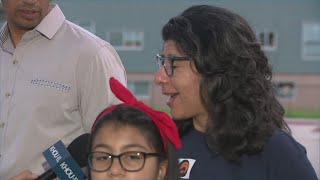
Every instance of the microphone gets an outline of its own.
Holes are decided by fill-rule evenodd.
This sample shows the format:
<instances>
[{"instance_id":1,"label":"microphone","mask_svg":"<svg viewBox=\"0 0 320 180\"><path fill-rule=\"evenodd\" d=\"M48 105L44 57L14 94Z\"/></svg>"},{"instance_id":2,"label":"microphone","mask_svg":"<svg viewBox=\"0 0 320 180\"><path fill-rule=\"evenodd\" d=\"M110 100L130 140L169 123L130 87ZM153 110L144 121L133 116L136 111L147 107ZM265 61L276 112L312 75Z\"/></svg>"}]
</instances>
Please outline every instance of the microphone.
<instances>
[{"instance_id":1,"label":"microphone","mask_svg":"<svg viewBox=\"0 0 320 180\"><path fill-rule=\"evenodd\" d=\"M87 165L87 146L89 138L89 134L83 134L71 142L67 149L65 147L61 140L56 143L45 151L43 153L51 168L44 173L39 176L36 180L51 180L57 177L61 179L84 180L85 176L81 169Z\"/></svg>"}]
</instances>

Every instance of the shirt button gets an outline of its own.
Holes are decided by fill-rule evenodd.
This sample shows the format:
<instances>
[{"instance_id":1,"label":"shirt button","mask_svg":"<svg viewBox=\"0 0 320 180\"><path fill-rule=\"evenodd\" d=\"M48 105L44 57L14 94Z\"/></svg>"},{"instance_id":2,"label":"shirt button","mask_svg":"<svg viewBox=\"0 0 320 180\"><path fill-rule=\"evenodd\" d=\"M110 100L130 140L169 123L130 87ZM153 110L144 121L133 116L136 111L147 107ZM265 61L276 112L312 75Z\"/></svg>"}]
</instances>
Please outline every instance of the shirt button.
<instances>
[{"instance_id":1,"label":"shirt button","mask_svg":"<svg viewBox=\"0 0 320 180\"><path fill-rule=\"evenodd\" d=\"M3 128L5 124L6 123L0 123L0 128Z\"/></svg>"},{"instance_id":2,"label":"shirt button","mask_svg":"<svg viewBox=\"0 0 320 180\"><path fill-rule=\"evenodd\" d=\"M6 93L5 96L6 98L7 96L7 98L11 96L11 94L10 93Z\"/></svg>"},{"instance_id":3,"label":"shirt button","mask_svg":"<svg viewBox=\"0 0 320 180\"><path fill-rule=\"evenodd\" d=\"M14 65L18 63L18 60L14 60L13 63Z\"/></svg>"}]
</instances>

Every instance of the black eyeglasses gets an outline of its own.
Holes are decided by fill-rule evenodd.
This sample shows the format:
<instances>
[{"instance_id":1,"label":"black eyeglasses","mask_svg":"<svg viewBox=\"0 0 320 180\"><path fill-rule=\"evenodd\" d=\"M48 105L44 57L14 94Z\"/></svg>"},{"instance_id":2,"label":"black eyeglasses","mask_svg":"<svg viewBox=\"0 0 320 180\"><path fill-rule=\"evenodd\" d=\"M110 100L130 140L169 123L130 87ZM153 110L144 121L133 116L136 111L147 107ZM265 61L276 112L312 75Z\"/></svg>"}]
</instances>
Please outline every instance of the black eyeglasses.
<instances>
[{"instance_id":1,"label":"black eyeglasses","mask_svg":"<svg viewBox=\"0 0 320 180\"><path fill-rule=\"evenodd\" d=\"M161 67L165 67L164 68L168 76L172 76L173 74L174 68L173 63L174 65L174 61L190 61L190 58L188 57L181 57L167 56L167 57L163 55L156 54L157 62L158 66L159 64L159 69L161 69Z\"/></svg>"},{"instance_id":2,"label":"black eyeglasses","mask_svg":"<svg viewBox=\"0 0 320 180\"><path fill-rule=\"evenodd\" d=\"M149 153L141 152L131 151L129 152L125 152L118 155L114 155L109 153L103 152L92 152L88 154L88 160L89 168L97 172L103 172L108 170L111 168L113 161L114 158L118 158L121 166L124 170L131 172L135 172L141 170L144 166L146 158L152 156L160 157L164 157L164 156L158 153Z\"/></svg>"}]
</instances>

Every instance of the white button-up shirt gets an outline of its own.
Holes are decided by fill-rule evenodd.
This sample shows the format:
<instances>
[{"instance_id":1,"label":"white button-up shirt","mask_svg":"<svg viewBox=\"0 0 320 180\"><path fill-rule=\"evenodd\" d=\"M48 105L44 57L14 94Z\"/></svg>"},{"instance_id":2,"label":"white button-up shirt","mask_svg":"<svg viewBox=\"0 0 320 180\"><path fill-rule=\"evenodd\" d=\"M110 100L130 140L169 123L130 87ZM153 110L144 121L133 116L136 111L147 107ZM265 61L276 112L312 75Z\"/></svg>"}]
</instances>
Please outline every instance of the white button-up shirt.
<instances>
[{"instance_id":1,"label":"white button-up shirt","mask_svg":"<svg viewBox=\"0 0 320 180\"><path fill-rule=\"evenodd\" d=\"M112 104L120 103L111 91L108 83L111 76L115 77L126 85L126 76L124 68L117 53L111 45L80 27L66 20L58 5L55 5L49 13L35 29L30 31L25 34L14 49L7 26L4 25L0 32L0 90L0 172L0 179L5 180L25 169L30 169L33 173L40 174L44 172L43 164L45 160L41 153L60 139L67 145L78 136L86 132L90 132L92 124L101 111Z\"/></svg>"}]
</instances>

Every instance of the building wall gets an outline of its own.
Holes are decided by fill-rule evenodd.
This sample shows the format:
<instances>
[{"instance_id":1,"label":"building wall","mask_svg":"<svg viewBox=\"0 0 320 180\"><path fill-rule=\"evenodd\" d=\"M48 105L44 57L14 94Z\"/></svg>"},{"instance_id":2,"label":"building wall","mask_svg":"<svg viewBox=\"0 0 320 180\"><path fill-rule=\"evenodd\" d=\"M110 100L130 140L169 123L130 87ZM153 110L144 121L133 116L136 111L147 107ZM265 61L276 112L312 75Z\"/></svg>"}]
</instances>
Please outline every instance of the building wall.
<instances>
[{"instance_id":1,"label":"building wall","mask_svg":"<svg viewBox=\"0 0 320 180\"><path fill-rule=\"evenodd\" d=\"M144 101L144 102L153 106L154 107L158 107L160 108L165 106L166 100L169 98L163 95L162 96L161 88L155 84L153 82L154 77L154 73L129 73L128 76L128 81L139 81L144 80L149 82L149 90L150 96L147 98L142 98L138 96L137 98Z\"/></svg>"},{"instance_id":2,"label":"building wall","mask_svg":"<svg viewBox=\"0 0 320 180\"><path fill-rule=\"evenodd\" d=\"M283 105L288 108L301 108L320 109L320 74L293 74L279 73L274 75L273 79L276 81L288 82L292 82L295 86L293 90L292 96L286 97L279 97L280 100Z\"/></svg>"},{"instance_id":3,"label":"building wall","mask_svg":"<svg viewBox=\"0 0 320 180\"><path fill-rule=\"evenodd\" d=\"M292 96L286 97L280 97L278 98L280 102L283 106L287 108L310 109L320 109L320 74L286 74L274 74L273 79L274 82L293 82L294 86L295 86L292 93ZM150 96L148 99L144 99L145 102L155 107L165 107L168 97L162 95L160 87L153 83L154 73L129 73L128 76L128 80L137 81L141 80L141 79L150 81Z\"/></svg>"},{"instance_id":4,"label":"building wall","mask_svg":"<svg viewBox=\"0 0 320 180\"><path fill-rule=\"evenodd\" d=\"M238 1L234 0L163 0L159 1L141 0L134 1L128 0L111 0L107 1L103 0L56 0L64 11L68 19L75 22L79 20L94 21L96 26L95 34L105 39L107 31L135 30L144 32L144 48L140 51L134 51L118 50L128 71L136 73L143 72L153 72L157 69L154 63L154 54L161 51L162 45L160 34L161 28L169 18L178 14L188 7L195 4L208 4L221 6L232 10L238 13L247 19L257 33L262 32L273 32L275 36L275 47L267 49L266 53L272 62L275 73L320 73L320 58L313 60L306 60L302 57L303 39L303 23L320 23L320 0L284 0L280 1L276 0L261 1L245 0Z\"/></svg>"},{"instance_id":5,"label":"building wall","mask_svg":"<svg viewBox=\"0 0 320 180\"><path fill-rule=\"evenodd\" d=\"M169 18L178 14L188 7L195 4L209 4L224 7L232 10L238 13L247 19L259 36L260 32L270 32L274 33L275 37L274 47L264 49L273 67L275 84L281 92L279 98L286 107L311 108L320 108L320 89L319 85L320 67L320 57L312 60L307 60L302 57L303 41L303 25L306 23L314 23L320 28L320 0L284 0L280 1L276 0L263 1L243 0L239 1L233 0L163 0L159 1L141 0L134 1L130 0L67 0L54 0L61 8L64 12L66 17L71 21L80 24L92 23L92 28L95 34L103 39L108 40L106 33L113 31L139 31L143 32L143 48L134 50L118 49L117 50L127 71L128 79L133 82L149 82L148 95L141 97L144 101L154 106L163 106L167 98L161 95L161 89L153 84L153 74L158 69L155 59L155 54L161 52L162 46L161 33L161 27L167 22ZM319 33L314 35L319 41L311 42L317 44L320 48L320 29ZM0 24L3 17L3 11L0 7Z\"/></svg>"}]
</instances>

